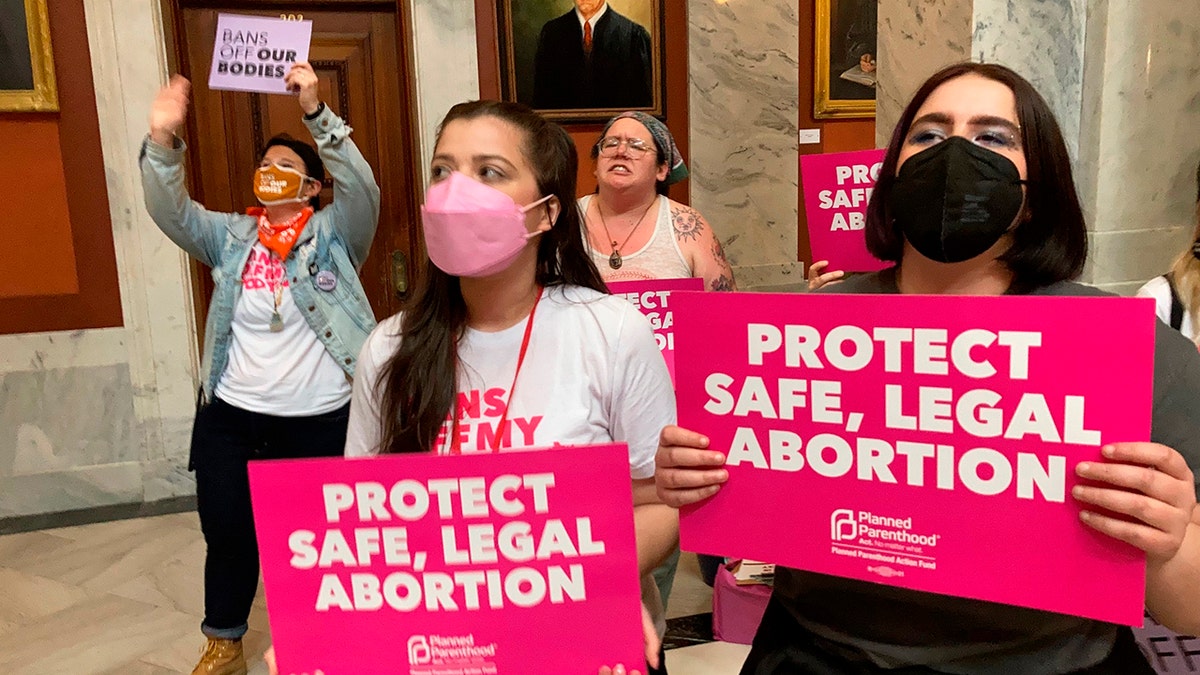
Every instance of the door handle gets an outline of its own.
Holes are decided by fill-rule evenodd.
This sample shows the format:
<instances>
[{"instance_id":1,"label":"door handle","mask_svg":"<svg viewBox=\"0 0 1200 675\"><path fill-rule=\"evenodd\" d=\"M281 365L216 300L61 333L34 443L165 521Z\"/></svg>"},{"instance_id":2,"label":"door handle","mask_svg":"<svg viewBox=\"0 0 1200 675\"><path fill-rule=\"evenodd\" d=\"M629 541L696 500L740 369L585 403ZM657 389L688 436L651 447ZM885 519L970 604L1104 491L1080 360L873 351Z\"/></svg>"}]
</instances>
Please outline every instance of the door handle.
<instances>
[{"instance_id":1,"label":"door handle","mask_svg":"<svg viewBox=\"0 0 1200 675\"><path fill-rule=\"evenodd\" d=\"M391 255L391 279L394 291L397 298L403 298L407 295L408 289L408 269L407 260L404 252L398 250L394 250Z\"/></svg>"}]
</instances>

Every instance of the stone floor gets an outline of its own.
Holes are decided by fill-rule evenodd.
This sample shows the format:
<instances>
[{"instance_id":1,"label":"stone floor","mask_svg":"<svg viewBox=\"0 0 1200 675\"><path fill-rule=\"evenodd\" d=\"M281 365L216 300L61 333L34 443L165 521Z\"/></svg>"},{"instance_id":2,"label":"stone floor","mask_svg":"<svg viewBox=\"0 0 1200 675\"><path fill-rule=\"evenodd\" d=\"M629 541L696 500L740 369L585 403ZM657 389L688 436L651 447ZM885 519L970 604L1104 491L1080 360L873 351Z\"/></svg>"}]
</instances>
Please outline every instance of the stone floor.
<instances>
[{"instance_id":1,"label":"stone floor","mask_svg":"<svg viewBox=\"0 0 1200 675\"><path fill-rule=\"evenodd\" d=\"M136 675L190 672L201 647L202 590L200 585L204 546L194 512L0 536L0 673L7 675L81 675L105 673ZM737 673L748 647L717 642L670 650L666 664L672 675L728 675ZM694 555L684 554L668 609L668 618L711 612L711 590L702 583ZM267 673L259 657L270 642L266 612L261 593L254 607L245 644L255 675Z\"/></svg>"}]
</instances>

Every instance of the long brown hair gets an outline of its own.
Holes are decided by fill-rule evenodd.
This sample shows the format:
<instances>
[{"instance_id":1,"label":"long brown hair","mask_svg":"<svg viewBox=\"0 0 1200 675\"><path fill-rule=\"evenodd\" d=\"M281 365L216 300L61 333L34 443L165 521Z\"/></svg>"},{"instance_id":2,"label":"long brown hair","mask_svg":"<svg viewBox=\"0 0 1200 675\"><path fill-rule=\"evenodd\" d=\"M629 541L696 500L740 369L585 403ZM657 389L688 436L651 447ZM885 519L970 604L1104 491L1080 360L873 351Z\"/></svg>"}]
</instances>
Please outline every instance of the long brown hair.
<instances>
[{"instance_id":1,"label":"long brown hair","mask_svg":"<svg viewBox=\"0 0 1200 675\"><path fill-rule=\"evenodd\" d=\"M457 346L466 326L467 314L458 278L441 271L424 256L415 294L403 310L400 345L384 367L375 394L381 396L381 453L431 452L445 420L453 408L457 387ZM535 172L540 194L556 196L561 208L551 230L541 235L537 250L536 282L545 287L567 284L608 292L584 245L581 216L576 203L577 152L573 140L565 130L522 104L493 101L475 101L454 105L442 121L437 136L452 121L491 117L507 122L524 133L523 154Z\"/></svg>"},{"instance_id":2,"label":"long brown hair","mask_svg":"<svg viewBox=\"0 0 1200 675\"><path fill-rule=\"evenodd\" d=\"M889 204L891 192L895 184L900 152L918 111L933 92L944 83L965 75L976 75L1004 84L1013 92L1027 166L1026 218L1014 229L1012 246L1000 259L1014 275L1013 290L1025 291L1076 278L1082 273L1087 255L1087 230L1073 179L1068 151L1060 129L1048 104L1030 83L1011 69L999 65L967 62L949 66L931 76L911 99L894 130L867 210L865 232L866 244L871 253L880 260L900 262L905 236L894 223Z\"/></svg>"}]
</instances>

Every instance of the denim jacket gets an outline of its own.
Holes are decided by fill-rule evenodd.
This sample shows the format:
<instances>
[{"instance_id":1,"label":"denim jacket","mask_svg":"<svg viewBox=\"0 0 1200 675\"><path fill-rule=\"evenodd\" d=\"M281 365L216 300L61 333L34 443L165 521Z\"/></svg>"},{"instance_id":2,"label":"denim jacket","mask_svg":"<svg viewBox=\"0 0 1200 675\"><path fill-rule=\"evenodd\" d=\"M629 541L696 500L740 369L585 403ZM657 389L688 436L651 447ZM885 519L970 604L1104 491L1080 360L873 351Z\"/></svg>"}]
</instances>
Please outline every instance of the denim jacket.
<instances>
[{"instance_id":1,"label":"denim jacket","mask_svg":"<svg viewBox=\"0 0 1200 675\"><path fill-rule=\"evenodd\" d=\"M380 209L380 191L370 167L349 136L352 130L326 106L314 119L305 119L320 155L334 181L334 202L313 214L284 263L294 302L331 356L351 378L361 346L377 322L357 274L368 253L377 228ZM139 160L147 210L160 229L183 250L211 268L215 288L207 315L201 374L201 399L209 402L227 364L232 335L232 319L242 291L241 273L257 238L257 219L249 215L211 212L190 198L186 188L183 164L185 145L179 138L172 150L145 138ZM332 271L338 283L329 292L317 288L317 274Z\"/></svg>"}]
</instances>

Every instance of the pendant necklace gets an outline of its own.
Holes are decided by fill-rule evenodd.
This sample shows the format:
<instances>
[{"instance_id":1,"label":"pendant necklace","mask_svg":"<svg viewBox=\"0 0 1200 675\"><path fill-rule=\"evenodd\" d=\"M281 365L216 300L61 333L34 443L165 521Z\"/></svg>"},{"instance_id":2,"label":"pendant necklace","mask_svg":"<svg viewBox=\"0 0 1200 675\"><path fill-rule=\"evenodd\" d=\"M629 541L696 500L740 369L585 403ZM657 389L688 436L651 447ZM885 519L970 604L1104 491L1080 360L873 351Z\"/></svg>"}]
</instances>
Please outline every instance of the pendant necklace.
<instances>
[{"instance_id":1,"label":"pendant necklace","mask_svg":"<svg viewBox=\"0 0 1200 675\"><path fill-rule=\"evenodd\" d=\"M282 301L283 283L282 278L278 283L274 291L274 310L270 320L269 330L275 333L282 332L284 327L283 321L279 311L279 307Z\"/></svg>"},{"instance_id":2,"label":"pendant necklace","mask_svg":"<svg viewBox=\"0 0 1200 675\"><path fill-rule=\"evenodd\" d=\"M650 203L624 241L618 247L618 242L612 238L607 226L598 197L596 202L597 210L606 234L611 241L612 251L608 261L609 267L615 270L621 268L623 264L623 260L619 250L626 245L643 222L650 209L657 203L658 198L657 195Z\"/></svg>"}]
</instances>

